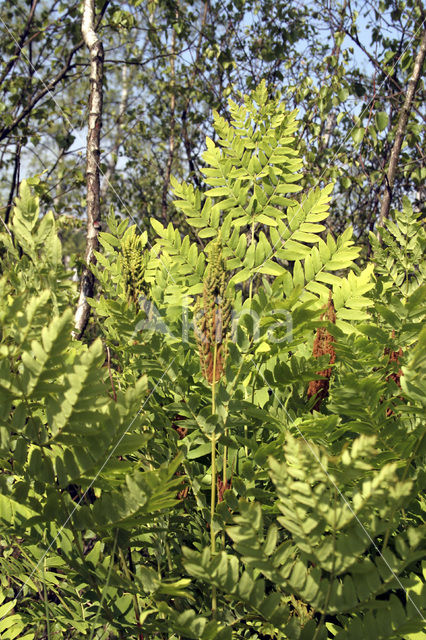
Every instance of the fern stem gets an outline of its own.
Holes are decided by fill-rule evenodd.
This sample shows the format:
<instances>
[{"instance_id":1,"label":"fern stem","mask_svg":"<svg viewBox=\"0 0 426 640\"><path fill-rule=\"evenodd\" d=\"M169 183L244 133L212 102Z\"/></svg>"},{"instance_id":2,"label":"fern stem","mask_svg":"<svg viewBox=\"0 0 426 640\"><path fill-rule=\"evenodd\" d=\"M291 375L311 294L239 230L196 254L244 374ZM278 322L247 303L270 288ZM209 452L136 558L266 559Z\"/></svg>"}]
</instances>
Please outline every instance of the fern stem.
<instances>
[{"instance_id":1,"label":"fern stem","mask_svg":"<svg viewBox=\"0 0 426 640\"><path fill-rule=\"evenodd\" d=\"M212 416L215 412L215 403L216 383L216 379L217 357L217 344L216 340L214 344L213 359L213 370L212 375L213 373L212 384Z\"/></svg>"},{"instance_id":2,"label":"fern stem","mask_svg":"<svg viewBox=\"0 0 426 640\"><path fill-rule=\"evenodd\" d=\"M50 620L50 616L48 598L45 576L46 564L46 555L43 560L43 597L45 610L46 620L46 624L47 640L50 640L51 636Z\"/></svg>"},{"instance_id":3,"label":"fern stem","mask_svg":"<svg viewBox=\"0 0 426 640\"><path fill-rule=\"evenodd\" d=\"M172 559L170 551L170 547L167 541L165 544L165 548L168 565L169 572L172 572L173 568Z\"/></svg>"},{"instance_id":4,"label":"fern stem","mask_svg":"<svg viewBox=\"0 0 426 640\"><path fill-rule=\"evenodd\" d=\"M226 444L224 445L223 462L223 469L222 474L223 486L223 490L226 491L227 485L227 475L228 453L228 448ZM222 534L222 547L224 550L225 546L225 532L223 529ZM228 429L225 429L224 433L225 437L226 437L228 433Z\"/></svg>"},{"instance_id":5,"label":"fern stem","mask_svg":"<svg viewBox=\"0 0 426 640\"><path fill-rule=\"evenodd\" d=\"M253 275L250 280L249 291L249 299L251 303L253 292ZM253 245L254 241L254 233L255 221L253 218L251 229L251 245Z\"/></svg>"},{"instance_id":6,"label":"fern stem","mask_svg":"<svg viewBox=\"0 0 426 640\"><path fill-rule=\"evenodd\" d=\"M425 436L423 433L418 440L416 445L409 459L408 460L401 479L401 483L405 481L408 471L413 461L417 454L417 452L420 447ZM389 524L386 530L381 551L381 554L385 550L389 541L390 534L391 530L391 526L396 508L394 505L389 520Z\"/></svg>"},{"instance_id":7,"label":"fern stem","mask_svg":"<svg viewBox=\"0 0 426 640\"><path fill-rule=\"evenodd\" d=\"M27 561L30 565L34 571L34 574L38 569L38 564L35 564L22 546L15 539L14 543L22 555ZM50 589L54 591L55 596L60 602L64 608L72 615L74 610L69 607L61 596L59 591L53 587ZM40 599L44 597L41 590L37 589ZM82 609L82 616L84 619L84 613ZM44 540L45 544L46 542L45 538ZM79 597L78 591L77 596Z\"/></svg>"},{"instance_id":8,"label":"fern stem","mask_svg":"<svg viewBox=\"0 0 426 640\"><path fill-rule=\"evenodd\" d=\"M73 523L71 515L68 510L68 508L62 498L62 503L68 515L68 520L69 526L73 534L76 548L82 564L86 568L89 582L96 592L101 604L103 603L105 596L105 590L107 586L103 585L102 593L98 584L87 566L87 562L76 530ZM113 622L114 618L110 610L106 606L105 611L105 615L109 622ZM115 543L114 545L114 554L115 552ZM100 608L99 608L97 616L99 614ZM118 534L116 533L116 539ZM93 635L90 639L92 640Z\"/></svg>"},{"instance_id":9,"label":"fern stem","mask_svg":"<svg viewBox=\"0 0 426 640\"><path fill-rule=\"evenodd\" d=\"M223 483L225 487L225 491L226 490L227 476L227 463L228 449L227 445L224 445L223 464ZM226 438L227 435L227 430L228 432L227 428L224 433Z\"/></svg>"},{"instance_id":10,"label":"fern stem","mask_svg":"<svg viewBox=\"0 0 426 640\"><path fill-rule=\"evenodd\" d=\"M244 439L247 440L248 438L248 427L246 422L244 425ZM248 456L248 447L246 443L244 446L244 448L246 459ZM246 400L248 396L247 389L245 389L244 392L244 396L245 400Z\"/></svg>"},{"instance_id":11,"label":"fern stem","mask_svg":"<svg viewBox=\"0 0 426 640\"><path fill-rule=\"evenodd\" d=\"M214 430L211 437L211 513L210 522L211 544L211 555L213 556L216 551L216 546L214 526L214 518L216 494L216 434ZM215 414L216 371L217 353L217 343L216 340L214 344L213 359L212 398L212 415ZM216 614L217 601L216 594L216 588L213 584L212 589L212 617L215 618Z\"/></svg>"},{"instance_id":12,"label":"fern stem","mask_svg":"<svg viewBox=\"0 0 426 640\"><path fill-rule=\"evenodd\" d=\"M126 560L122 551L121 547L119 547L118 552L120 559L123 571L125 575L129 582L133 582L133 578L127 566ZM137 625L140 630L140 612L137 594L133 594L133 603L135 616Z\"/></svg>"},{"instance_id":13,"label":"fern stem","mask_svg":"<svg viewBox=\"0 0 426 640\"><path fill-rule=\"evenodd\" d=\"M330 574L330 579L327 591L324 602L323 609L319 622L312 640L317 640L325 621L327 610L330 600L332 592L335 575L336 551L336 511L337 493L337 489L335 486L334 493L334 499L333 503L334 513L334 519L332 535L333 547L333 562Z\"/></svg>"},{"instance_id":14,"label":"fern stem","mask_svg":"<svg viewBox=\"0 0 426 640\"><path fill-rule=\"evenodd\" d=\"M114 559L116 548L118 536L118 529L116 529L111 557L110 563L108 569L107 577L106 582L103 588L101 596L93 625L93 630L89 640L92 640L96 631L96 626L100 611L101 611L106 594L107 589L109 585L110 578L112 569L114 563Z\"/></svg>"}]
</instances>

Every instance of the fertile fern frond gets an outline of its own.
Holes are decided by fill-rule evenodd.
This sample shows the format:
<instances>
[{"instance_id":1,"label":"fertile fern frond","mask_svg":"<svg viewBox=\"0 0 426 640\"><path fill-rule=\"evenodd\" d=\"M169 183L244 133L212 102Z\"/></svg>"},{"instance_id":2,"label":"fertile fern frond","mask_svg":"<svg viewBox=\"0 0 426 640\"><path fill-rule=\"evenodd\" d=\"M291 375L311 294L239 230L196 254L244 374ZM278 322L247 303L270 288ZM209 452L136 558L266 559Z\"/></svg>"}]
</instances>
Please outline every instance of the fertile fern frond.
<instances>
[{"instance_id":1,"label":"fertile fern frond","mask_svg":"<svg viewBox=\"0 0 426 640\"><path fill-rule=\"evenodd\" d=\"M133 303L137 303L141 296L147 296L149 292L149 287L145 279L145 274L148 261L148 254L143 248L146 241L142 236L136 234L134 225L125 232L121 242L121 263L122 275L126 292L128 297Z\"/></svg>"},{"instance_id":2,"label":"fertile fern frond","mask_svg":"<svg viewBox=\"0 0 426 640\"><path fill-rule=\"evenodd\" d=\"M297 195L303 189L298 183L302 176L301 170L303 163L296 148L297 112L287 112L281 98L270 98L263 82L240 106L230 100L230 122L214 113L214 125L218 138L217 143L207 138L207 151L202 155L207 165L203 170L207 187L203 192L185 183L172 179L176 207L183 212L189 225L193 227L201 241L213 242L220 234L226 267L231 273L231 284L246 287L245 297L256 295L258 276L274 277L281 296L294 297L293 308L307 302L319 309L327 302L331 286L336 297L337 325L349 333L354 329L348 320L368 319L369 299L364 295L373 285L369 269L358 278L350 271L351 281L344 277L342 271L352 268L360 250L353 244L351 228L336 240L329 234L325 240L321 237L326 227L321 223L328 217L331 198L332 184ZM150 280L154 281L158 272L164 282L164 300L170 299L177 290L187 295L199 294L201 290L203 252L186 236L182 239L178 230L171 225L165 230L158 221L152 220L152 224L158 235L150 268Z\"/></svg>"}]
</instances>

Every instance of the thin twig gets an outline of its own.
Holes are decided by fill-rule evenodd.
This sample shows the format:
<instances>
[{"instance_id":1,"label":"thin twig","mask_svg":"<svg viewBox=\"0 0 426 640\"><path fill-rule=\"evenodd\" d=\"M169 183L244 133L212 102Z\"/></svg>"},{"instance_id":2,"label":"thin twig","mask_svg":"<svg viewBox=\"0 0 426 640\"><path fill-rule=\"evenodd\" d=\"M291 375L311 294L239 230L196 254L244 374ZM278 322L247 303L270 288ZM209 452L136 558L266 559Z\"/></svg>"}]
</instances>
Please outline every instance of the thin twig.
<instances>
[{"instance_id":1,"label":"thin twig","mask_svg":"<svg viewBox=\"0 0 426 640\"><path fill-rule=\"evenodd\" d=\"M386 176L386 186L381 206L379 221L379 226L383 226L384 221L389 215L391 201L398 160L405 134L407 124L416 90L421 74L426 52L426 29L424 29L420 47L415 60L413 72L408 85L405 101L401 110L394 142L390 158L388 170Z\"/></svg>"},{"instance_id":2,"label":"thin twig","mask_svg":"<svg viewBox=\"0 0 426 640\"><path fill-rule=\"evenodd\" d=\"M107 351L107 363L109 375L110 380L114 399L115 403L117 400L117 396L111 370L111 364L110 349L107 345L106 349Z\"/></svg>"},{"instance_id":3,"label":"thin twig","mask_svg":"<svg viewBox=\"0 0 426 640\"><path fill-rule=\"evenodd\" d=\"M14 168L12 178L12 182L5 214L5 218L4 220L6 226L9 221L10 214L13 204L13 200L16 190L18 174L19 174L20 161L21 147L21 142L19 139L16 145L14 164Z\"/></svg>"}]
</instances>

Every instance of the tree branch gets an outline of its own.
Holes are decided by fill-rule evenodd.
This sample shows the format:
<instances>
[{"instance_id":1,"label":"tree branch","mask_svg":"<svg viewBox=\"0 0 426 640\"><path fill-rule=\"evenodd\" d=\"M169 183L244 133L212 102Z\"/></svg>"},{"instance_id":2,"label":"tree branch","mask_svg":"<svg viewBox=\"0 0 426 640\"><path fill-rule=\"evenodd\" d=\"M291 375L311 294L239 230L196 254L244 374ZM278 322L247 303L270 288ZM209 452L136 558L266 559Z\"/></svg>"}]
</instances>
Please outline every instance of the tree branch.
<instances>
[{"instance_id":1,"label":"tree branch","mask_svg":"<svg viewBox=\"0 0 426 640\"><path fill-rule=\"evenodd\" d=\"M77 45L72 49L68 56L64 65L60 71L49 83L44 85L43 89L42 89L36 93L19 115L17 115L11 124L0 129L0 141L4 140L20 123L33 109L38 102L47 94L52 92L56 85L64 78L71 67L71 62L74 55L83 45L83 41Z\"/></svg>"},{"instance_id":2,"label":"tree branch","mask_svg":"<svg viewBox=\"0 0 426 640\"><path fill-rule=\"evenodd\" d=\"M28 18L26 24L22 33L16 45L15 50L12 56L6 65L4 70L0 78L0 86L2 85L5 79L12 69L20 55L31 26L38 0L33 0L31 6Z\"/></svg>"},{"instance_id":3,"label":"tree branch","mask_svg":"<svg viewBox=\"0 0 426 640\"><path fill-rule=\"evenodd\" d=\"M33 109L40 100L47 94L52 94L52 91L61 80L63 80L71 68L71 63L74 56L82 47L85 40L81 40L69 53L62 68L54 78L47 84L42 81L44 86L33 97L19 115L18 114L11 124L0 129L0 142L6 138ZM109 3L109 0L106 0L97 19L95 29L97 29ZM22 46L18 49L22 52Z\"/></svg>"},{"instance_id":4,"label":"tree branch","mask_svg":"<svg viewBox=\"0 0 426 640\"><path fill-rule=\"evenodd\" d=\"M384 220L388 217L389 213L392 196L392 192L397 168L398 159L402 146L407 124L416 90L420 77L426 53L426 28L421 39L420 47L415 60L413 72L408 85L405 101L401 111L397 127L394 143L390 157L389 165L386 177L386 187L381 206L379 218L379 226L383 226Z\"/></svg>"},{"instance_id":5,"label":"tree branch","mask_svg":"<svg viewBox=\"0 0 426 640\"><path fill-rule=\"evenodd\" d=\"M360 41L357 32L355 35L345 28L344 32L361 50L369 59L370 61L376 68L379 71L392 83L399 93L404 93L404 89L395 79L392 75L388 74L378 61L368 50ZM414 110L419 117L426 121L426 116L422 113L416 108Z\"/></svg>"}]
</instances>

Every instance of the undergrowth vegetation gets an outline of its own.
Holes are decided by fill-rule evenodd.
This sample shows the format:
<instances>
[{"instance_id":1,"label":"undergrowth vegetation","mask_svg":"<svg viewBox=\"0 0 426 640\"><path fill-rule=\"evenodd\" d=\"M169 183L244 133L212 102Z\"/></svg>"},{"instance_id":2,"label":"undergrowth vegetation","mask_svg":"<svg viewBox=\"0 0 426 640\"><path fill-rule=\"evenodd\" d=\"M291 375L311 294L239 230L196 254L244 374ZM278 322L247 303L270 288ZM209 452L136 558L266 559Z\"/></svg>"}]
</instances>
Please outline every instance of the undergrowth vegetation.
<instances>
[{"instance_id":1,"label":"undergrowth vegetation","mask_svg":"<svg viewBox=\"0 0 426 640\"><path fill-rule=\"evenodd\" d=\"M269 99L264 83L240 104L230 103L231 121L214 116L215 140L208 139L204 156L204 191L174 181L175 206L186 216L186 230L152 220L153 238L111 213L94 269L98 284L90 333L99 337L82 342L72 338L76 286L63 264L58 224L51 212L40 216L38 201L24 181L12 213L10 231L1 233L0 452L1 457L0 536L0 636L5 639L110 638L338 640L419 640L423 637L426 579L424 511L426 364L424 229L408 202L371 240L372 259L360 266L351 228L334 239L325 224L332 201L332 184L304 192L298 184L303 166L296 144L297 119L278 99Z\"/></svg>"}]
</instances>

